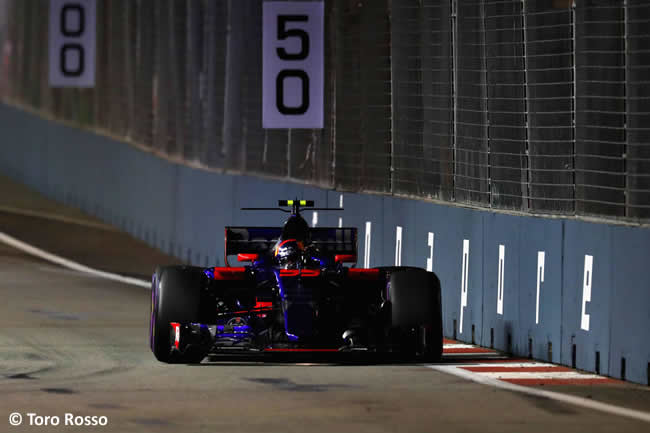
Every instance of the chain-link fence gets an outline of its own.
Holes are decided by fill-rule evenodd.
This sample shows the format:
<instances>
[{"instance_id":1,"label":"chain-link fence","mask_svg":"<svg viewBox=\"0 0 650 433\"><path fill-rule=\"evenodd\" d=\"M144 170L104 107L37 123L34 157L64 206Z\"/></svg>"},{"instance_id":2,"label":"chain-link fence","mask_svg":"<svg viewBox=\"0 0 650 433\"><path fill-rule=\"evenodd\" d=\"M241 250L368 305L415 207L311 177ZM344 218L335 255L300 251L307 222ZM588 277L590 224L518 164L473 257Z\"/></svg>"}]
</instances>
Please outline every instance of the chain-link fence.
<instances>
[{"instance_id":1,"label":"chain-link fence","mask_svg":"<svg viewBox=\"0 0 650 433\"><path fill-rule=\"evenodd\" d=\"M644 222L650 217L650 2L639 0L325 0L325 128L317 130L266 130L262 128L262 0L97 0L97 86L92 89L53 89L48 86L47 38L48 4L47 0L1 0L5 26L0 30L3 56L0 89L5 100L26 105L55 118L122 138L171 158L212 169L261 174L345 190L382 192L459 202L484 207L540 213L587 215Z\"/></svg>"}]
</instances>

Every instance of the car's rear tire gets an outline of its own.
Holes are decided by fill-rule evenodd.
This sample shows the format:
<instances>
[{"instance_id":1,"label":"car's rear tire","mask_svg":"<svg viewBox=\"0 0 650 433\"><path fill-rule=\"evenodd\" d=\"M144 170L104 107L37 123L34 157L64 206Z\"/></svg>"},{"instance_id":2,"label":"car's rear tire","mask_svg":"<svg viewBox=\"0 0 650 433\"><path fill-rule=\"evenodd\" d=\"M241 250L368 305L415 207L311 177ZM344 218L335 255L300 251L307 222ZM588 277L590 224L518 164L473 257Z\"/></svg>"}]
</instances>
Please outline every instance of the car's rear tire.
<instances>
[{"instance_id":1,"label":"car's rear tire","mask_svg":"<svg viewBox=\"0 0 650 433\"><path fill-rule=\"evenodd\" d=\"M443 346L442 325L441 292L440 282L435 273L416 268L390 268L389 298L391 303L391 324L399 339L398 345L402 355L410 359L415 359L430 362L435 362L441 359Z\"/></svg>"},{"instance_id":2,"label":"car's rear tire","mask_svg":"<svg viewBox=\"0 0 650 433\"><path fill-rule=\"evenodd\" d=\"M200 268L196 268L181 266L158 267L152 278L152 296L150 326L150 346L155 356L159 361L167 363L175 363L179 362L194 363L202 361L194 353L191 357L180 354L172 354L170 338L170 322L187 323L192 322L196 323L200 321L200 309L201 287L203 276Z\"/></svg>"}]
</instances>

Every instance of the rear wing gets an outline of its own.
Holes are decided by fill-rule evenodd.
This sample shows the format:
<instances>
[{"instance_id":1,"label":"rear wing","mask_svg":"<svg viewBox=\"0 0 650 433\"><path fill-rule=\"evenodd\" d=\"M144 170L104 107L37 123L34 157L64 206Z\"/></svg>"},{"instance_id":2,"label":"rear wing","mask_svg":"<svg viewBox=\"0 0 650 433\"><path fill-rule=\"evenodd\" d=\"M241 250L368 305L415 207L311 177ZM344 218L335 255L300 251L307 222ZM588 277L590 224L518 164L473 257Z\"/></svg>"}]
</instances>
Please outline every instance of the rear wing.
<instances>
[{"instance_id":1,"label":"rear wing","mask_svg":"<svg viewBox=\"0 0 650 433\"><path fill-rule=\"evenodd\" d=\"M282 228L272 227L225 227L225 257L227 262L227 256L236 255L242 253L263 255L271 251L280 237L282 232Z\"/></svg>"},{"instance_id":2,"label":"rear wing","mask_svg":"<svg viewBox=\"0 0 650 433\"><path fill-rule=\"evenodd\" d=\"M228 256L236 255L241 253L265 255L271 253L282 233L282 228L272 227L225 227L225 262L228 267ZM325 257L333 258L337 255L357 255L357 228L310 228L312 243Z\"/></svg>"}]
</instances>

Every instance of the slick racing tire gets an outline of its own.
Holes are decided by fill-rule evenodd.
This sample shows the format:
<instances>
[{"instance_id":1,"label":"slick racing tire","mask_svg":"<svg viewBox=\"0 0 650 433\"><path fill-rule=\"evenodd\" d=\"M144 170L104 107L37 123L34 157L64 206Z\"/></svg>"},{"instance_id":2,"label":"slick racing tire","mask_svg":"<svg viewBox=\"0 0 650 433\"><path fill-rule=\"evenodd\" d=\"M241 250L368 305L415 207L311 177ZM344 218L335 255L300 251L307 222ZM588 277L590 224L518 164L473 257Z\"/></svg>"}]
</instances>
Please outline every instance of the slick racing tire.
<instances>
[{"instance_id":1,"label":"slick racing tire","mask_svg":"<svg viewBox=\"0 0 650 433\"><path fill-rule=\"evenodd\" d=\"M203 275L200 268L196 268L181 266L158 267L152 278L152 293L150 327L150 344L152 352L159 361L167 363L198 363L203 359L195 353L189 354L171 353L170 330L170 322L176 322L181 323L200 322L200 294Z\"/></svg>"},{"instance_id":2,"label":"slick racing tire","mask_svg":"<svg viewBox=\"0 0 650 433\"><path fill-rule=\"evenodd\" d=\"M441 360L443 343L442 326L441 292L440 281L434 273L417 268L390 268L390 277L389 294L391 305L391 324L399 340L396 345L401 348L400 352L405 358L431 362L435 362Z\"/></svg>"}]
</instances>

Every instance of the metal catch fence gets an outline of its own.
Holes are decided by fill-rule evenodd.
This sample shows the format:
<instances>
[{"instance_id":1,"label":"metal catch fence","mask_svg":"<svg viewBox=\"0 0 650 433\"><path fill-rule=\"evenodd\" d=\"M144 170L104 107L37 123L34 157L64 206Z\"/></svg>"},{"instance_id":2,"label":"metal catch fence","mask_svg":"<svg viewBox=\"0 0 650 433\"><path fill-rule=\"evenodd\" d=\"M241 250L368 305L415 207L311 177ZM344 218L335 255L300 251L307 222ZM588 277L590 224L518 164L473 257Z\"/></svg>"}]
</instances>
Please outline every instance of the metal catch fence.
<instances>
[{"instance_id":1,"label":"metal catch fence","mask_svg":"<svg viewBox=\"0 0 650 433\"><path fill-rule=\"evenodd\" d=\"M650 217L650 3L642 0L325 0L325 125L323 129L270 130L262 128L262 0L97 0L97 38L96 87L89 89L50 88L48 82L48 2L41 0L1 0L0 36L3 56L0 66L0 91L5 101L23 104L52 117L115 136L174 159L212 169L274 176L342 190L380 192L469 204L480 207L548 214L581 215L646 223Z\"/></svg>"}]
</instances>

